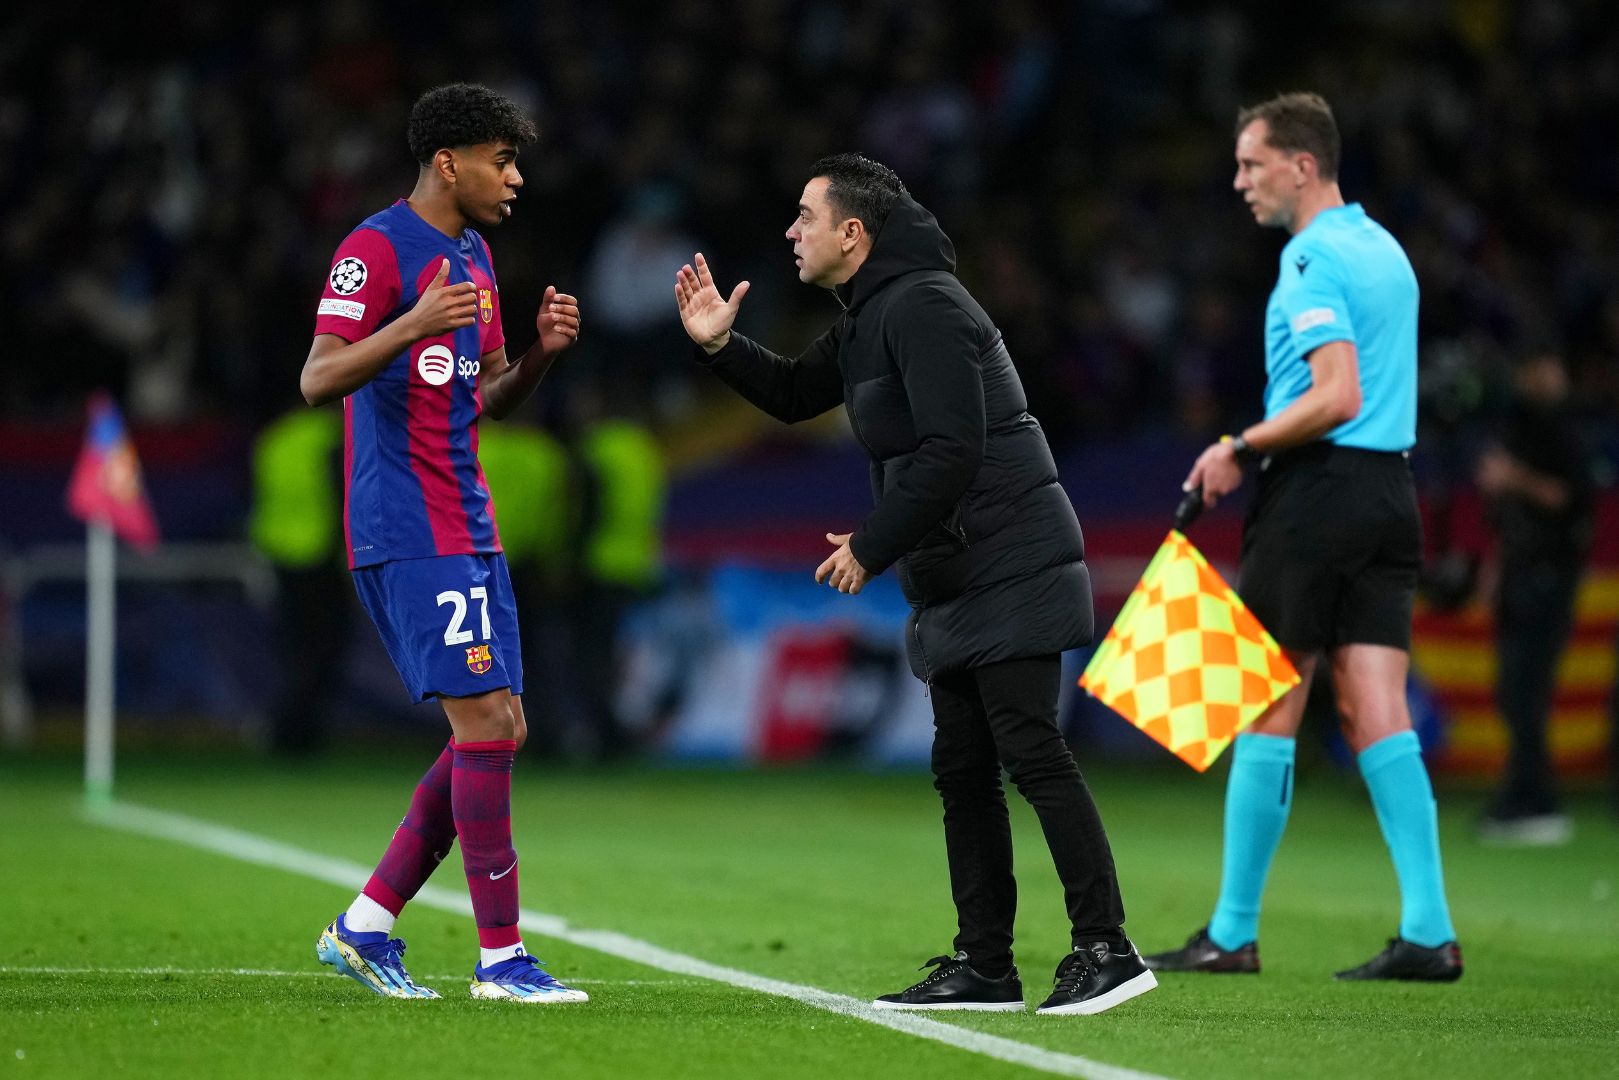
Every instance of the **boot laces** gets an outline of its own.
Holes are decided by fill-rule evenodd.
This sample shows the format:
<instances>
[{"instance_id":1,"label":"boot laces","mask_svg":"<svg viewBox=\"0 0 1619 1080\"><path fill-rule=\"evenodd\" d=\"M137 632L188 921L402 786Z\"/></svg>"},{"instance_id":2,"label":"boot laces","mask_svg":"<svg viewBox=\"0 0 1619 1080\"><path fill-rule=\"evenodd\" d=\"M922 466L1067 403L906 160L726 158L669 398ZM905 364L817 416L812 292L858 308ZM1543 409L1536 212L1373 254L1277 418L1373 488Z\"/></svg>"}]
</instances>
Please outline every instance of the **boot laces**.
<instances>
[{"instance_id":1,"label":"boot laces","mask_svg":"<svg viewBox=\"0 0 1619 1080\"><path fill-rule=\"evenodd\" d=\"M1070 993L1076 992L1080 984L1094 972L1099 970L1096 959L1088 949L1076 949L1068 954L1058 966L1055 990Z\"/></svg>"},{"instance_id":2,"label":"boot laces","mask_svg":"<svg viewBox=\"0 0 1619 1080\"><path fill-rule=\"evenodd\" d=\"M929 986L952 973L965 961L955 956L940 955L932 958L925 962L918 970L924 970L930 967L934 968L933 972L909 989L918 990Z\"/></svg>"}]
</instances>

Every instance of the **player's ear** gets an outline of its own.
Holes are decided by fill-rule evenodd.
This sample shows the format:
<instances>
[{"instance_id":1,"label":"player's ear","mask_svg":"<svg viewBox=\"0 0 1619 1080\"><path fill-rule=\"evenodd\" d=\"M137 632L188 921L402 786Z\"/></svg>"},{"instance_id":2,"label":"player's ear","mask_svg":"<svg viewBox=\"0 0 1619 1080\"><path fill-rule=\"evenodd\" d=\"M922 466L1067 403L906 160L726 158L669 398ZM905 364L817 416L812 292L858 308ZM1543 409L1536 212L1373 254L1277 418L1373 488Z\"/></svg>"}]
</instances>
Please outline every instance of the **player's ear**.
<instances>
[{"instance_id":1,"label":"player's ear","mask_svg":"<svg viewBox=\"0 0 1619 1080\"><path fill-rule=\"evenodd\" d=\"M454 151L444 147L435 153L431 167L447 183L454 184L456 180L456 168L457 164Z\"/></svg>"}]
</instances>

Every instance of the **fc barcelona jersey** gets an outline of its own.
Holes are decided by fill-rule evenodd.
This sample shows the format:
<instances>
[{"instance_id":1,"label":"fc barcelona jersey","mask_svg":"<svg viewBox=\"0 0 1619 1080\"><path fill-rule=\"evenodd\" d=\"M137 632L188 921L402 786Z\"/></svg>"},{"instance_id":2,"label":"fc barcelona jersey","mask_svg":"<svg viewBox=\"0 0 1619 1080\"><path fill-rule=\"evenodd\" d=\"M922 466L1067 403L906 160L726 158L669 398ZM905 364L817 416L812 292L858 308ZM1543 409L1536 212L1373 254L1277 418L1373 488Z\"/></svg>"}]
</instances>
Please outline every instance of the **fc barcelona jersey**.
<instances>
[{"instance_id":1,"label":"fc barcelona jersey","mask_svg":"<svg viewBox=\"0 0 1619 1080\"><path fill-rule=\"evenodd\" d=\"M459 238L446 237L401 201L362 222L339 246L319 305L315 332L358 342L412 309L447 257L450 263L447 285L472 281L478 289L478 319L470 326L413 343L367 384L344 399L345 530L351 569L406 558L501 552L493 505L478 459L477 419L483 409L478 384L481 357L505 344L490 249L478 233L468 228Z\"/></svg>"}]
</instances>

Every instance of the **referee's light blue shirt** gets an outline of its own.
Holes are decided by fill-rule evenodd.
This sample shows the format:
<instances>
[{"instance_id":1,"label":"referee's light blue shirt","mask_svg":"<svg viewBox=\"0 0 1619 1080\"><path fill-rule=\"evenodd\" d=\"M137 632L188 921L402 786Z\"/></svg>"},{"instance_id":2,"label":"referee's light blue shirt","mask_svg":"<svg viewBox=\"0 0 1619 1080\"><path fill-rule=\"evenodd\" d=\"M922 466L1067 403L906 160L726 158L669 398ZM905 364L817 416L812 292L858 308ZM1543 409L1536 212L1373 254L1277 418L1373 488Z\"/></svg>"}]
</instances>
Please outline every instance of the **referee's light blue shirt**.
<instances>
[{"instance_id":1,"label":"referee's light blue shirt","mask_svg":"<svg viewBox=\"0 0 1619 1080\"><path fill-rule=\"evenodd\" d=\"M1307 227L1292 237L1281 253L1279 279L1271 295L1266 314L1266 418L1274 417L1313 385L1307 356L1316 348L1335 341L1351 341L1357 350L1363 406L1356 417L1332 430L1323 438L1338 445L1381 451L1404 451L1414 446L1416 425L1418 283L1404 250L1388 231L1368 217L1358 202L1320 212Z\"/></svg>"}]
</instances>

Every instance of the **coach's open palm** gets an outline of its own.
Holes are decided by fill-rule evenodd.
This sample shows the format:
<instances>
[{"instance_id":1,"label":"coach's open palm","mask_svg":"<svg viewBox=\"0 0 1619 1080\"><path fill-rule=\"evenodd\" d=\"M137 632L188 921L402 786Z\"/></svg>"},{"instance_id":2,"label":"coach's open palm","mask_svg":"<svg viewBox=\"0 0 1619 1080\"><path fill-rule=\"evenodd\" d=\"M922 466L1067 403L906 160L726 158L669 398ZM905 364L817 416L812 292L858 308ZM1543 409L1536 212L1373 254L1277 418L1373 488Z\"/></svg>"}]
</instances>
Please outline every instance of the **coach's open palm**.
<instances>
[{"instance_id":1,"label":"coach's open palm","mask_svg":"<svg viewBox=\"0 0 1619 1080\"><path fill-rule=\"evenodd\" d=\"M675 291L683 326L692 340L711 354L724 346L742 300L749 288L749 282L743 281L736 286L728 300L723 299L715 285L704 256L699 252L694 257L695 269L688 263L677 272Z\"/></svg>"},{"instance_id":2,"label":"coach's open palm","mask_svg":"<svg viewBox=\"0 0 1619 1080\"><path fill-rule=\"evenodd\" d=\"M577 300L573 295L558 293L554 286L547 286L536 319L536 325L542 350L547 355L554 355L571 345L577 338L580 332L580 316Z\"/></svg>"}]
</instances>

